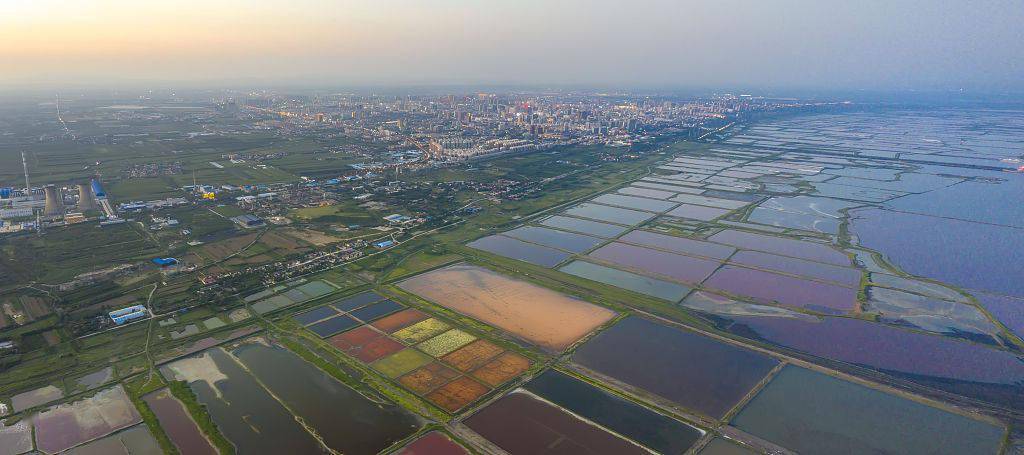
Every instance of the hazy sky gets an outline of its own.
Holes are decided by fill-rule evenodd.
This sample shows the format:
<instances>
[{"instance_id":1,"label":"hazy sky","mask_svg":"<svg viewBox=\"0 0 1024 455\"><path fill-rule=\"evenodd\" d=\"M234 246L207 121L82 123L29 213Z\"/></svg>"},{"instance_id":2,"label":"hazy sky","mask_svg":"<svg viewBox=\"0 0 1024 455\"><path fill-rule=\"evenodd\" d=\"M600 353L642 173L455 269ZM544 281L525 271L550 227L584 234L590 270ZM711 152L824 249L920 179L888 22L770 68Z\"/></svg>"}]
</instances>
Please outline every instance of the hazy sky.
<instances>
[{"instance_id":1,"label":"hazy sky","mask_svg":"<svg viewBox=\"0 0 1024 455\"><path fill-rule=\"evenodd\" d=\"M366 1L258 0L0 0L0 86L94 85L171 82L222 83L233 81L343 85L432 84L562 84L631 86L778 87L896 89L967 89L983 91L1024 90L1024 0L705 0L370 0Z\"/></svg>"}]
</instances>

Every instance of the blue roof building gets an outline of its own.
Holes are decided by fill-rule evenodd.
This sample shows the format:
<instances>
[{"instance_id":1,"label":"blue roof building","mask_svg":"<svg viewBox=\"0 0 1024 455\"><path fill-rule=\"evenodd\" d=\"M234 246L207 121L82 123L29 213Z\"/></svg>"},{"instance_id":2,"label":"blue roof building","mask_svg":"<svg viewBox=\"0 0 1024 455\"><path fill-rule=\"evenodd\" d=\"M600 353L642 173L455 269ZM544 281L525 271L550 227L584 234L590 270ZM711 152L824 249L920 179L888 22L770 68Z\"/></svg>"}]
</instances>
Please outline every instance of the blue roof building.
<instances>
[{"instance_id":1,"label":"blue roof building","mask_svg":"<svg viewBox=\"0 0 1024 455\"><path fill-rule=\"evenodd\" d=\"M94 193L97 198L102 198L106 197L106 194L98 180L93 179L91 182L91 185Z\"/></svg>"},{"instance_id":2,"label":"blue roof building","mask_svg":"<svg viewBox=\"0 0 1024 455\"><path fill-rule=\"evenodd\" d=\"M178 264L178 260L174 258L156 258L152 259L153 263L164 267Z\"/></svg>"},{"instance_id":3,"label":"blue roof building","mask_svg":"<svg viewBox=\"0 0 1024 455\"><path fill-rule=\"evenodd\" d=\"M110 312L109 315L114 323L118 325L121 325L129 321L142 318L148 316L148 311L144 305L135 305Z\"/></svg>"}]
</instances>

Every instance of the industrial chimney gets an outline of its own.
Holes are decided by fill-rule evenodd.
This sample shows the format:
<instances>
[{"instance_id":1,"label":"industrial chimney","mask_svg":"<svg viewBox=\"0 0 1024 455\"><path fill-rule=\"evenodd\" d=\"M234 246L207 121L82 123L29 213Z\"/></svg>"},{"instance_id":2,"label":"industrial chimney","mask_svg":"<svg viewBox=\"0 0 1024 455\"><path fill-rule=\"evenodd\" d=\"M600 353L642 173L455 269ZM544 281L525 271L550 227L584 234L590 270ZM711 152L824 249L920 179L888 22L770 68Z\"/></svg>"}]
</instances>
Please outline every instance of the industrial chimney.
<instances>
[{"instance_id":1,"label":"industrial chimney","mask_svg":"<svg viewBox=\"0 0 1024 455\"><path fill-rule=\"evenodd\" d=\"M79 194L78 210L82 212L93 210L98 210L99 208L93 194L90 184L80 183L77 185Z\"/></svg>"},{"instance_id":2,"label":"industrial chimney","mask_svg":"<svg viewBox=\"0 0 1024 455\"><path fill-rule=\"evenodd\" d=\"M60 194L60 190L54 185L50 184L44 188L45 196L44 216L50 217L63 215L64 210L62 198Z\"/></svg>"}]
</instances>

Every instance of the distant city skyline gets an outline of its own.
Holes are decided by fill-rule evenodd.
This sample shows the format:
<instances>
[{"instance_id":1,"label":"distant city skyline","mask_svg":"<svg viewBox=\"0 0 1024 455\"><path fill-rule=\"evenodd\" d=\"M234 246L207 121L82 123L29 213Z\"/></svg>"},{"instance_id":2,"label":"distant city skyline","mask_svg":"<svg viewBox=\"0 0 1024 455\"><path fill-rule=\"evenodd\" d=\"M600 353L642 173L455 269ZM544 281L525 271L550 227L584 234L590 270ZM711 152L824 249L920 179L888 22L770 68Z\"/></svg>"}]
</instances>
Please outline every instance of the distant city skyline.
<instances>
[{"instance_id":1,"label":"distant city skyline","mask_svg":"<svg viewBox=\"0 0 1024 455\"><path fill-rule=\"evenodd\" d=\"M1024 3L1010 0L984 0L951 4L919 0L894 1L686 1L682 0L473 2L460 0L388 0L376 2L261 1L164 1L86 0L76 2L8 0L0 3L0 88L35 87L100 87L173 83L196 86L238 83L334 85L436 85L479 84L644 87L748 87L847 90L959 90L1021 93L1024 89Z\"/></svg>"}]
</instances>

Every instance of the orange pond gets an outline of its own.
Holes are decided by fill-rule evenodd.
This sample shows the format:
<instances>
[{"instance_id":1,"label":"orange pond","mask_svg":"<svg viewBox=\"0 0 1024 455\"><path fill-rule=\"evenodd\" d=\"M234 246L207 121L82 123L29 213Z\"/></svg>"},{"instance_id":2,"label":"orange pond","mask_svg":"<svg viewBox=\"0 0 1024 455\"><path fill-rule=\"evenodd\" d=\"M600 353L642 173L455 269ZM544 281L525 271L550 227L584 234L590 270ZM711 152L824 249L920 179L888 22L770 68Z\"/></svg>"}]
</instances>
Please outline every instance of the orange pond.
<instances>
[{"instance_id":1,"label":"orange pond","mask_svg":"<svg viewBox=\"0 0 1024 455\"><path fill-rule=\"evenodd\" d=\"M408 279L399 284L401 288L448 308L492 325L546 350L554 352L562 351L616 315L613 311L527 282L515 279L477 266L459 264L440 269Z\"/></svg>"}]
</instances>

